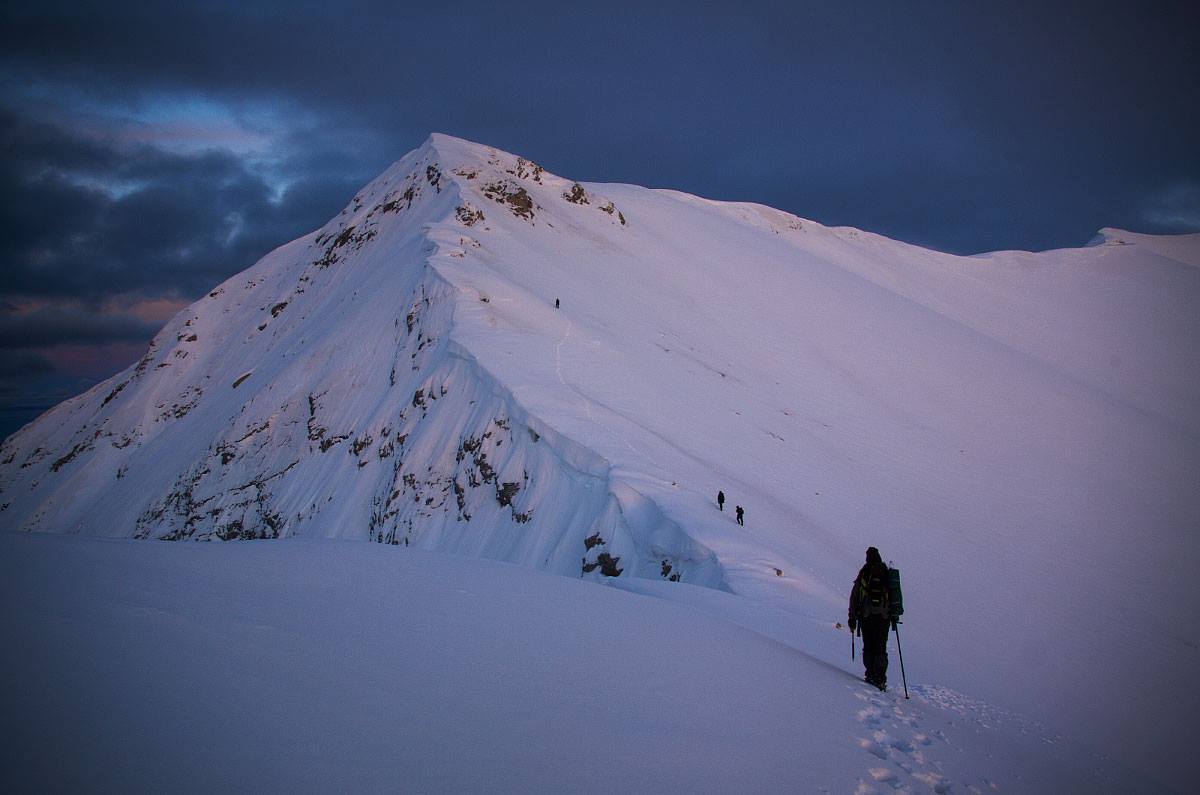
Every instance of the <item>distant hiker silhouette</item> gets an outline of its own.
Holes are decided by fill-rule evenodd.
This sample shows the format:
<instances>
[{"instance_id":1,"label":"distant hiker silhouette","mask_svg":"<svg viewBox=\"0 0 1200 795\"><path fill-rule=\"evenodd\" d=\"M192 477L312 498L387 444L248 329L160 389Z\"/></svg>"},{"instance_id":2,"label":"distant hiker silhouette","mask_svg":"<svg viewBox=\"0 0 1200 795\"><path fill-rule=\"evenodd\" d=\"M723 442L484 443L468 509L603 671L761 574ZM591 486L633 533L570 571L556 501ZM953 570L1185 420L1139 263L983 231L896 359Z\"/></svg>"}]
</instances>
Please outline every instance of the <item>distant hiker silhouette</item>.
<instances>
[{"instance_id":1,"label":"distant hiker silhouette","mask_svg":"<svg viewBox=\"0 0 1200 795\"><path fill-rule=\"evenodd\" d=\"M723 507L725 499L725 495L724 495L723 491L718 491L717 500L718 505L719 509L723 511Z\"/></svg>"},{"instance_id":2,"label":"distant hiker silhouette","mask_svg":"<svg viewBox=\"0 0 1200 795\"><path fill-rule=\"evenodd\" d=\"M555 300L555 305L556 309L560 308L560 301L557 297Z\"/></svg>"},{"instance_id":3,"label":"distant hiker silhouette","mask_svg":"<svg viewBox=\"0 0 1200 795\"><path fill-rule=\"evenodd\" d=\"M744 526L744 510L739 504L736 508L736 518L737 522L740 526Z\"/></svg>"},{"instance_id":4,"label":"distant hiker silhouette","mask_svg":"<svg viewBox=\"0 0 1200 795\"><path fill-rule=\"evenodd\" d=\"M883 561L877 548L869 547L866 551L866 562L860 570L851 590L848 613L848 625L852 633L859 628L863 639L863 659L866 681L882 690L886 690L888 661L887 648L889 626L893 626L898 619L900 598L892 599L891 593L889 568Z\"/></svg>"}]
</instances>

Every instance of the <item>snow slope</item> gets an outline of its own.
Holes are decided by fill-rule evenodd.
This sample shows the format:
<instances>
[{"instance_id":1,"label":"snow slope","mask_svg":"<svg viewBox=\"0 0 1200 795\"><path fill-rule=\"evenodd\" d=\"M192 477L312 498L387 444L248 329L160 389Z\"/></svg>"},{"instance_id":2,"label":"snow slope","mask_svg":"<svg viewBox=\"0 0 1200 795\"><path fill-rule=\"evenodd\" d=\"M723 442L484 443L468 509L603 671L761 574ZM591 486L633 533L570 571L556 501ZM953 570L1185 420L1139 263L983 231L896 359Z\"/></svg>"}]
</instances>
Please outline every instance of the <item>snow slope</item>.
<instances>
[{"instance_id":1,"label":"snow slope","mask_svg":"<svg viewBox=\"0 0 1200 795\"><path fill-rule=\"evenodd\" d=\"M909 700L868 689L840 666L844 636L787 615L757 612L755 631L737 625L740 598L683 584L670 584L677 603L490 562L394 547L307 541L175 547L109 540L0 535L0 599L13 608L0 615L0 640L13 652L0 657L0 785L5 791L528 792L884 792L899 788L938 792L1090 791L1144 780L1115 778L1069 741L944 690L922 689Z\"/></svg>"},{"instance_id":2,"label":"snow slope","mask_svg":"<svg viewBox=\"0 0 1200 795\"><path fill-rule=\"evenodd\" d=\"M1200 662L1196 588L1187 588L1200 522L1200 320L1200 235L1160 238L1107 230L1088 248L959 257L925 250L854 229L828 228L769 208L624 185L572 183L514 155L436 134L373 182L327 227L277 250L172 320L136 366L24 428L0 449L0 528L11 530L181 539L295 537L370 539L501 560L572 576L675 581L733 592L760 610L777 609L830 624L843 617L845 594L867 544L875 544L905 572L908 652L915 677L1026 715L1182 788L1200 772L1187 749L1199 698L1178 689ZM743 529L712 503L718 488L747 510Z\"/></svg>"}]
</instances>

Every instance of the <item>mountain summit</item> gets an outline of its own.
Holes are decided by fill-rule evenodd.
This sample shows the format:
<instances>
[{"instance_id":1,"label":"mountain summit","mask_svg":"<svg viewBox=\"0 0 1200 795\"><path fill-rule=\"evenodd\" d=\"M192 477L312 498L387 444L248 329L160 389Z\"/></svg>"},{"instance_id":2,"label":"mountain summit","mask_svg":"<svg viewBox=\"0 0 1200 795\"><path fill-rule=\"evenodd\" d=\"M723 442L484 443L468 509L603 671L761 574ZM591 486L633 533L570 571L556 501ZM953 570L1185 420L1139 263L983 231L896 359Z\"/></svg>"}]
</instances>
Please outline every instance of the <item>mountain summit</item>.
<instances>
[{"instance_id":1,"label":"mountain summit","mask_svg":"<svg viewBox=\"0 0 1200 795\"><path fill-rule=\"evenodd\" d=\"M578 312L554 312L544 270L530 263L527 284L499 285L488 254L522 240L546 249L565 235L616 242L627 225L624 213L603 194L549 174L531 161L436 133L365 188L338 217L316 232L281 248L180 314L155 338L145 356L126 372L56 409L9 440L3 451L3 523L10 529L195 540L330 536L400 543L500 558L565 573L659 573L720 587L723 575L711 552L685 534L626 482L612 480L612 462L533 412L522 398L531 388L524 365L512 378L481 363L469 334L492 329L509 345L527 330L508 322L507 313L569 329ZM562 339L554 338L551 356L526 368L544 376L546 361L553 363L558 401L580 402L567 385ZM503 354L533 359L538 341L532 340ZM560 284L569 302L584 283Z\"/></svg>"},{"instance_id":2,"label":"mountain summit","mask_svg":"<svg viewBox=\"0 0 1200 795\"><path fill-rule=\"evenodd\" d=\"M1003 703L1088 726L1098 744L1125 743L1149 759L1173 752L1187 732L1139 731L1099 720L1093 694L1122 688L1148 713L1187 719L1163 682L1184 681L1199 661L1194 648L1151 659L1124 652L1081 679L1080 662L1095 657L1099 619L1133 649L1195 626L1195 598L1166 599L1145 582L1187 582L1196 551L1200 472L1199 235L1162 238L1105 229L1096 245L1068 250L953 257L850 228L831 228L772 209L626 185L582 183L555 176L529 159L436 133L363 189L337 217L220 285L169 322L134 366L22 428L0 449L0 529L193 541L306 537L360 539L497 559L571 576L637 578L726 590L809 616L841 618L846 588L869 544L904 568L915 649L941 635L960 640L967 659L925 659L928 675ZM730 511L717 510L717 490L726 492ZM733 522L734 505L745 508L745 526Z\"/></svg>"}]
</instances>

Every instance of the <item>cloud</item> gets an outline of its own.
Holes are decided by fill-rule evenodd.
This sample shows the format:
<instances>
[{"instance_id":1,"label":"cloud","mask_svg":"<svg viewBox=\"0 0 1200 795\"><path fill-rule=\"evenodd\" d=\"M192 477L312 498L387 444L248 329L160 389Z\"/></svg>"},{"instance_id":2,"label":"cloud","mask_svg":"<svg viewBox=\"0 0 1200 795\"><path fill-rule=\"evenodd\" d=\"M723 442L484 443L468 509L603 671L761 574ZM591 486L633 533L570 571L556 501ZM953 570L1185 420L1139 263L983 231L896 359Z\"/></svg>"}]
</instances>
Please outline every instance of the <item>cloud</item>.
<instances>
[{"instance_id":1,"label":"cloud","mask_svg":"<svg viewBox=\"0 0 1200 795\"><path fill-rule=\"evenodd\" d=\"M1084 242L1101 225L1136 226L1146 188L1183 177L1199 178L1196 72L1195 17L1180 9L1158 8L1123 26L1097 24L1092 13L1071 3L1047 4L1015 14L980 5L955 7L888 5L859 10L776 2L749 2L737 12L666 1L647 8L566 6L533 0L519 16L496 4L292 3L284 15L272 4L220 2L200 4L87 3L75 1L17 8L0 28L0 63L13 78L2 85L12 104L43 109L61 127L83 125L90 136L110 136L108 148L141 144L160 154L199 155L206 147L222 149L267 198L245 196L245 216L268 247L309 229L340 209L338 200L320 204L313 195L344 198L435 129L526 154L566 177L677 187L712 197L767 201L808 217L867 227L885 218L888 234L949 249L975 251L996 246L1036 248ZM213 248L214 232L186 249L207 258L214 274L245 266L253 244ZM310 213L303 225L270 214L286 186L303 180L308 191L294 209ZM106 182L73 182L100 190L135 175L105 172ZM193 205L222 196L200 184ZM170 180L153 156L151 179ZM196 219L210 228L235 215ZM182 288L195 294L203 277ZM763 156L784 149L783 161ZM192 193L191 181L173 186Z\"/></svg>"},{"instance_id":2,"label":"cloud","mask_svg":"<svg viewBox=\"0 0 1200 795\"><path fill-rule=\"evenodd\" d=\"M0 350L0 379L8 379L16 377L25 378L50 374L54 369L49 360L42 356L26 351L18 351Z\"/></svg>"},{"instance_id":3,"label":"cloud","mask_svg":"<svg viewBox=\"0 0 1200 795\"><path fill-rule=\"evenodd\" d=\"M23 349L75 344L99 345L114 342L148 342L162 325L145 321L131 315L98 313L77 307L52 306L40 308L30 312L0 314L0 349Z\"/></svg>"},{"instance_id":4,"label":"cloud","mask_svg":"<svg viewBox=\"0 0 1200 795\"><path fill-rule=\"evenodd\" d=\"M319 172L325 152L301 152L282 162L282 171L271 178L253 164L226 151L211 149L193 153L169 152L156 147L92 139L8 112L0 114L0 138L6 142L9 155L0 167L0 294L99 301L120 294L194 297L250 265L273 248L316 228L337 212L359 185L358 176L312 180L307 175L309 165Z\"/></svg>"},{"instance_id":5,"label":"cloud","mask_svg":"<svg viewBox=\"0 0 1200 795\"><path fill-rule=\"evenodd\" d=\"M171 125L149 124L127 109L106 113L91 107L73 117L69 106L6 108L0 96L0 226L0 391L8 396L0 407L0 436L54 404L121 369L136 359L167 316L280 245L314 229L336 214L358 188L386 164L357 162L371 139L300 113L284 128L261 123L271 115L208 109L217 124L197 124L186 146L155 138ZM244 122L254 141L270 139L270 147L229 148L229 140Z\"/></svg>"},{"instance_id":6,"label":"cloud","mask_svg":"<svg viewBox=\"0 0 1200 795\"><path fill-rule=\"evenodd\" d=\"M1153 197L1144 211L1143 216L1146 221L1163 230L1182 232L1191 232L1200 231L1200 183L1185 183L1173 186Z\"/></svg>"}]
</instances>

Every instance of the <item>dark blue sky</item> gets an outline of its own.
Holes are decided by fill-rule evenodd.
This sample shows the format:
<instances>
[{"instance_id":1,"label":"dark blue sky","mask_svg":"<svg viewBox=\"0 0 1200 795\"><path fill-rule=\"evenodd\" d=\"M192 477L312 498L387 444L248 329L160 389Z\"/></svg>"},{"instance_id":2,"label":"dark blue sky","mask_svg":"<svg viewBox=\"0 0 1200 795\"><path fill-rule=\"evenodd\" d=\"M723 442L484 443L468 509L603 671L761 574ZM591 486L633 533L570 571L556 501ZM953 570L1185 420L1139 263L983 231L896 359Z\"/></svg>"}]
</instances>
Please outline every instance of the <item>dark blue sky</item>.
<instances>
[{"instance_id":1,"label":"dark blue sky","mask_svg":"<svg viewBox=\"0 0 1200 795\"><path fill-rule=\"evenodd\" d=\"M118 2L6 4L0 18L0 437L48 406L133 362L168 315L274 247L323 224L365 182L437 130L523 154L564 177L677 188L713 198L762 202L828 224L852 225L954 253L1081 245L1102 225L1166 234L1200 230L1199 25L1190 4L924 3L805 4L792 2L684 3L362 3Z\"/></svg>"}]
</instances>

